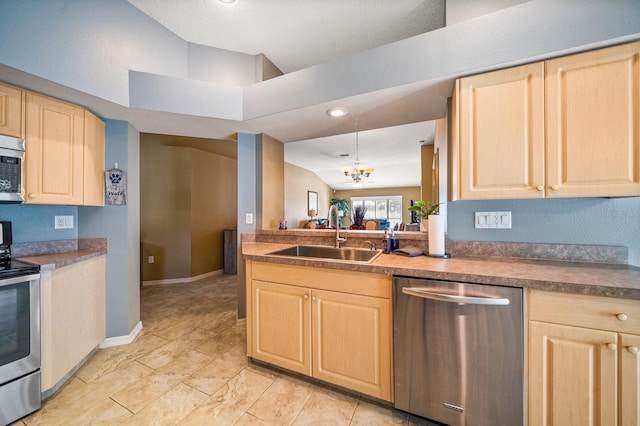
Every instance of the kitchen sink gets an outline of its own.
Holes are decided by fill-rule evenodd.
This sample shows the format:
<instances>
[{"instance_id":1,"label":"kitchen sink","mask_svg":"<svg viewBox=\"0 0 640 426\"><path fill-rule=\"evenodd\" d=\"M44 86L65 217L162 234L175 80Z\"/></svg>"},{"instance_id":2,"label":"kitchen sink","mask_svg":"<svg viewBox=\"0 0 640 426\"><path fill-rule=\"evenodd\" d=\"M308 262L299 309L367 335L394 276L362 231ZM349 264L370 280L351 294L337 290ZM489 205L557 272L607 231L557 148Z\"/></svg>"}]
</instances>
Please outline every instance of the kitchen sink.
<instances>
[{"instance_id":1,"label":"kitchen sink","mask_svg":"<svg viewBox=\"0 0 640 426\"><path fill-rule=\"evenodd\" d=\"M305 258L328 259L338 261L342 261L364 263L370 263L381 254L382 250L375 250L355 248L338 248L322 246L297 245L288 248L266 253L270 255Z\"/></svg>"}]
</instances>

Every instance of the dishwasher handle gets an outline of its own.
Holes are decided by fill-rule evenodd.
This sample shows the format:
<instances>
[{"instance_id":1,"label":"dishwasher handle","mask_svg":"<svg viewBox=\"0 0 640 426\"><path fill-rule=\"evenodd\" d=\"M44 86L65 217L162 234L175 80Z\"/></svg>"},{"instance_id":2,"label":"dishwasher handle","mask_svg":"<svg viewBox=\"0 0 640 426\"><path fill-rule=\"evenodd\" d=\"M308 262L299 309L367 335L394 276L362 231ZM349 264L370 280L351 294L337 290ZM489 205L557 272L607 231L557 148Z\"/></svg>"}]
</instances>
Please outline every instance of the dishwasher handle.
<instances>
[{"instance_id":1,"label":"dishwasher handle","mask_svg":"<svg viewBox=\"0 0 640 426\"><path fill-rule=\"evenodd\" d=\"M461 296L438 293L420 288L405 287L401 291L405 294L422 298L453 303L455 303L485 305L509 305L509 299L505 298L480 297L468 296Z\"/></svg>"}]
</instances>

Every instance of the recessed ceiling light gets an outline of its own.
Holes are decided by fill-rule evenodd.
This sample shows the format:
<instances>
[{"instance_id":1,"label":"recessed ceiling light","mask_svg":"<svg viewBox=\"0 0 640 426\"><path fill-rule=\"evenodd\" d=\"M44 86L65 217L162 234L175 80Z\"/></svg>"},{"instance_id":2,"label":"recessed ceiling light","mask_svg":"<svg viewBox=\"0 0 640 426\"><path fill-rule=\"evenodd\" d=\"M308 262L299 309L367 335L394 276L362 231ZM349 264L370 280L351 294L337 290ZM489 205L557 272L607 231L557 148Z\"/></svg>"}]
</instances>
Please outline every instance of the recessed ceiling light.
<instances>
[{"instance_id":1,"label":"recessed ceiling light","mask_svg":"<svg viewBox=\"0 0 640 426\"><path fill-rule=\"evenodd\" d=\"M225 3L232 3L236 1L234 0L219 0L220 2Z\"/></svg>"},{"instance_id":2,"label":"recessed ceiling light","mask_svg":"<svg viewBox=\"0 0 640 426\"><path fill-rule=\"evenodd\" d=\"M344 116L348 114L348 109L343 107L335 107L328 109L326 112L326 114L332 117L340 117Z\"/></svg>"}]
</instances>

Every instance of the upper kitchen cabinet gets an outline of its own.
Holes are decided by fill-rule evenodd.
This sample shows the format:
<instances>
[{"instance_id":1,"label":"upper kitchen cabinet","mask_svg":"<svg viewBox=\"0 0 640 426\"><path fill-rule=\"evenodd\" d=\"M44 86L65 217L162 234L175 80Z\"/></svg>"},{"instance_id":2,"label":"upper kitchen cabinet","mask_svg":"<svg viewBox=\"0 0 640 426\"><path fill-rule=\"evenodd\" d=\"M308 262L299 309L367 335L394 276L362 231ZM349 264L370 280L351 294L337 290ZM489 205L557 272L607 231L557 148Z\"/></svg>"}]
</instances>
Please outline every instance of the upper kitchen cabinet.
<instances>
[{"instance_id":1,"label":"upper kitchen cabinet","mask_svg":"<svg viewBox=\"0 0 640 426\"><path fill-rule=\"evenodd\" d=\"M22 138L23 134L22 128L23 106L23 95L24 97L23 90L2 84L0 84L0 134L10 136Z\"/></svg>"},{"instance_id":2,"label":"upper kitchen cabinet","mask_svg":"<svg viewBox=\"0 0 640 426\"><path fill-rule=\"evenodd\" d=\"M84 158L83 162L84 174L83 186L84 190L83 204L93 206L104 206L104 177L105 151L104 147L105 129L105 125L103 121L90 112L85 110L84 113Z\"/></svg>"},{"instance_id":3,"label":"upper kitchen cabinet","mask_svg":"<svg viewBox=\"0 0 640 426\"><path fill-rule=\"evenodd\" d=\"M538 63L464 78L457 81L459 118L459 130L460 144L458 152L459 158L459 199L538 198L543 196L542 189L544 157L544 64Z\"/></svg>"},{"instance_id":4,"label":"upper kitchen cabinet","mask_svg":"<svg viewBox=\"0 0 640 426\"><path fill-rule=\"evenodd\" d=\"M452 127L452 200L560 197L640 196L640 42L623 45L459 79L456 83L455 104L452 116Z\"/></svg>"},{"instance_id":5,"label":"upper kitchen cabinet","mask_svg":"<svg viewBox=\"0 0 640 426\"><path fill-rule=\"evenodd\" d=\"M85 118L83 109L74 105L31 93L26 94L26 154L25 165L26 195L25 199L26 203L83 205L83 176L84 122Z\"/></svg>"},{"instance_id":6,"label":"upper kitchen cabinet","mask_svg":"<svg viewBox=\"0 0 640 426\"><path fill-rule=\"evenodd\" d=\"M546 61L546 93L547 197L639 196L640 189L640 42L628 44Z\"/></svg>"}]
</instances>

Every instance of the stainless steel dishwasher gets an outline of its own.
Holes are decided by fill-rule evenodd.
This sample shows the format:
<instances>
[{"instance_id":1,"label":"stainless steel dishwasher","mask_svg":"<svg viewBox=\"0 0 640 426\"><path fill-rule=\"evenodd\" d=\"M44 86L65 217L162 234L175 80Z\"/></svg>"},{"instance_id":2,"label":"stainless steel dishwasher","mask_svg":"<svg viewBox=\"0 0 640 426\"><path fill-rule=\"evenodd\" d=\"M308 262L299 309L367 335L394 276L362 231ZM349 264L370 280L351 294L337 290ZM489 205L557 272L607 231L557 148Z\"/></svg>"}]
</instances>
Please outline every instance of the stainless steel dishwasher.
<instances>
[{"instance_id":1,"label":"stainless steel dishwasher","mask_svg":"<svg viewBox=\"0 0 640 426\"><path fill-rule=\"evenodd\" d=\"M485 426L513 426L523 424L523 326L522 289L516 288L401 277L395 277L393 295L394 359L395 381L395 408L450 425Z\"/></svg>"}]
</instances>

